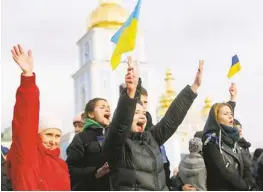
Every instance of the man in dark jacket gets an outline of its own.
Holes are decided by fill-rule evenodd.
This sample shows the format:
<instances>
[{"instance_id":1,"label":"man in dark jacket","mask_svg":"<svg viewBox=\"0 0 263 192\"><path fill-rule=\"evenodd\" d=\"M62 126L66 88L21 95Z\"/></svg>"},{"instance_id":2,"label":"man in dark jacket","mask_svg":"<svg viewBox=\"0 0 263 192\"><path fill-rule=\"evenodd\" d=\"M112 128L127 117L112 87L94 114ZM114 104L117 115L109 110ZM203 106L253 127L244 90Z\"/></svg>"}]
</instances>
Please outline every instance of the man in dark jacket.
<instances>
[{"instance_id":1,"label":"man in dark jacket","mask_svg":"<svg viewBox=\"0 0 263 192\"><path fill-rule=\"evenodd\" d=\"M7 177L6 172L5 161L6 163L6 156L9 150L9 149L1 145L1 191L12 191L12 185L10 179Z\"/></svg>"},{"instance_id":2,"label":"man in dark jacket","mask_svg":"<svg viewBox=\"0 0 263 192\"><path fill-rule=\"evenodd\" d=\"M148 131L144 131L146 124L146 112L142 105L138 103L140 95L135 89L140 90L140 86L135 79L134 68L129 66L126 78L128 84L127 89L120 97L118 104L107 134L103 148L112 172L111 178L112 190L127 190L131 191L136 190L152 190L150 191L168 190L165 179L165 174L161 157L160 148L173 134L181 123L196 97L196 92L200 85L202 76L203 66L202 62L200 62L200 66L196 76L195 83L190 87L189 85L184 88L171 105L162 120Z\"/></svg>"}]
</instances>

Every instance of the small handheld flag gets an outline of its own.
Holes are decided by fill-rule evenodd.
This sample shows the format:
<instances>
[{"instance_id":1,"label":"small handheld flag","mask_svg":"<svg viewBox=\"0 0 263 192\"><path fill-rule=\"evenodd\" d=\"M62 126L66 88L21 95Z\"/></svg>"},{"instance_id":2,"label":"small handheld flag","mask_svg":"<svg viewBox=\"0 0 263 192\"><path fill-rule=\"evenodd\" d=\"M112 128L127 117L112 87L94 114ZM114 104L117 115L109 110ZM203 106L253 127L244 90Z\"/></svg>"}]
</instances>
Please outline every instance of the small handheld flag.
<instances>
[{"instance_id":1,"label":"small handheld flag","mask_svg":"<svg viewBox=\"0 0 263 192\"><path fill-rule=\"evenodd\" d=\"M241 70L241 65L240 63L237 55L234 55L232 58L232 64L229 70L227 77L230 78L232 77Z\"/></svg>"},{"instance_id":2,"label":"small handheld flag","mask_svg":"<svg viewBox=\"0 0 263 192\"><path fill-rule=\"evenodd\" d=\"M115 49L111 58L111 64L113 71L117 68L120 63L122 54L126 52L130 52L131 51L135 48L137 32L137 28L140 10L141 4L141 0L138 0L137 4L134 10L131 14L128 19L124 24L113 36L111 40L112 42L116 44L116 45Z\"/></svg>"}]
</instances>

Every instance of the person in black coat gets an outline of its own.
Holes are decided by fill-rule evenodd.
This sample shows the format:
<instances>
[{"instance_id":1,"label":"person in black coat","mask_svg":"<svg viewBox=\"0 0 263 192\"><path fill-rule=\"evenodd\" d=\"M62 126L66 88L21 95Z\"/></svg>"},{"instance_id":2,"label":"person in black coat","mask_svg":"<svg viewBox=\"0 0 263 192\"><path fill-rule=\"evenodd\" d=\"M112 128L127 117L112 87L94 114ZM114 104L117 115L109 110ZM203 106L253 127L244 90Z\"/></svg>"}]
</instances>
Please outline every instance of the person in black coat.
<instances>
[{"instance_id":1,"label":"person in black coat","mask_svg":"<svg viewBox=\"0 0 263 192\"><path fill-rule=\"evenodd\" d=\"M12 190L12 186L11 182L6 173L6 157L9 150L9 149L1 145L1 191L14 191Z\"/></svg>"},{"instance_id":2,"label":"person in black coat","mask_svg":"<svg viewBox=\"0 0 263 192\"><path fill-rule=\"evenodd\" d=\"M239 133L239 137L240 137L238 141L238 143L240 147L241 153L242 151L244 162L245 160L247 165L248 164L250 168L252 165L252 158L249 148L251 147L251 143L247 141L246 140L243 136L243 132L242 130L243 128L240 122L236 119L234 119L234 123L235 125L238 129Z\"/></svg>"},{"instance_id":3,"label":"person in black coat","mask_svg":"<svg viewBox=\"0 0 263 192\"><path fill-rule=\"evenodd\" d=\"M257 183L258 186L260 191L263 191L263 154L261 154L261 155L258 159L258 167L256 179Z\"/></svg>"},{"instance_id":4,"label":"person in black coat","mask_svg":"<svg viewBox=\"0 0 263 192\"><path fill-rule=\"evenodd\" d=\"M255 149L252 160L251 172L253 177L255 178L257 177L258 169L258 159L261 155L263 152L263 148L259 148Z\"/></svg>"},{"instance_id":5,"label":"person in black coat","mask_svg":"<svg viewBox=\"0 0 263 192\"><path fill-rule=\"evenodd\" d=\"M76 134L73 140L67 149L67 162L69 170L71 182L71 187L73 191L106 191L110 190L109 175L108 176L109 167L103 154L102 148L102 144L104 140L105 128L109 125L110 119L110 110L108 102L104 99L100 98L94 98L88 102L85 108L84 117L85 118L84 122L85 124L83 129L81 133Z\"/></svg>"},{"instance_id":6,"label":"person in black coat","mask_svg":"<svg viewBox=\"0 0 263 192\"><path fill-rule=\"evenodd\" d=\"M203 157L205 161L207 172L207 190L218 191L231 190L229 191L239 190L243 191L247 190L251 190L256 188L255 182L251 174L249 165L245 162L242 156L242 153L238 144L239 136L238 129L234 126L234 122L232 106L227 103L217 103L212 106L207 121L204 128L203 143Z\"/></svg>"},{"instance_id":7,"label":"person in black coat","mask_svg":"<svg viewBox=\"0 0 263 192\"><path fill-rule=\"evenodd\" d=\"M170 177L170 162L166 154L165 150L165 146L163 144L160 148L162 156L162 159L164 164L164 168L166 180L166 184L170 191L172 185ZM143 107L147 110L148 108L148 93L146 89L142 86L141 87L141 91L140 100L142 103ZM150 128L154 126L152 119L152 118L151 114L147 111L146 111L146 115L147 123L145 129L145 131L149 130ZM120 87L120 94L121 96L122 92L125 88L125 84L122 84Z\"/></svg>"},{"instance_id":8,"label":"person in black coat","mask_svg":"<svg viewBox=\"0 0 263 192\"><path fill-rule=\"evenodd\" d=\"M200 87L203 67L202 61L200 63L199 70L196 77L195 82L192 86L186 86L172 103L162 120L148 131L144 131L147 122L146 115L146 111L143 107L140 101L140 84L138 84L138 78L133 65L132 67L130 59L128 62L129 66L127 75L126 76L126 81L127 88L119 98L118 105L108 131L103 148L111 170L111 189L114 190L128 191L139 190L158 190L168 190L165 179L165 174L161 157L160 148L172 135L180 125L196 97L196 90Z\"/></svg>"}]
</instances>

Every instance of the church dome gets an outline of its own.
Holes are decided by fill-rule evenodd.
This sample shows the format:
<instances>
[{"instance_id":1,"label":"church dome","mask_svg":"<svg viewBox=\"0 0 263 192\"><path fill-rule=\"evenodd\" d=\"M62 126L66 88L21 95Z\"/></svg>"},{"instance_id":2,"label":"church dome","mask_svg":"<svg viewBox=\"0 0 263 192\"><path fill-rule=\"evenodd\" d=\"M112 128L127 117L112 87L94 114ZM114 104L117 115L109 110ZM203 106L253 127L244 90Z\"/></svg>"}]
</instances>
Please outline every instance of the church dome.
<instances>
[{"instance_id":1,"label":"church dome","mask_svg":"<svg viewBox=\"0 0 263 192\"><path fill-rule=\"evenodd\" d=\"M89 30L96 27L101 28L113 29L117 29L119 28L125 23L129 16L129 13L116 2L116 0L105 0L101 2L99 7L94 10L88 18L87 21L87 30Z\"/></svg>"}]
</instances>

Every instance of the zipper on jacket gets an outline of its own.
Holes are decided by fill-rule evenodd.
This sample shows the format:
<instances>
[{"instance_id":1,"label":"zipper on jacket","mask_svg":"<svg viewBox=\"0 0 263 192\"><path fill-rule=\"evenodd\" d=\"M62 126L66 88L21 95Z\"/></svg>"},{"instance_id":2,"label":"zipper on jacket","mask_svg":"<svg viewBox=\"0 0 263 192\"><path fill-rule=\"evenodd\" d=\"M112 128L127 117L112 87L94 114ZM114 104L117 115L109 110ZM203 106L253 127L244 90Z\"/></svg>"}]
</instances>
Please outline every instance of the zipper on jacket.
<instances>
[{"instance_id":1,"label":"zipper on jacket","mask_svg":"<svg viewBox=\"0 0 263 192\"><path fill-rule=\"evenodd\" d=\"M157 189L155 190L161 190L159 186L158 179L158 175L157 164L156 157L149 147L148 146L148 145L143 142L145 141L142 141L142 145L143 143L145 147L148 152L149 152L153 159L153 164L154 170L156 174L155 181L155 186L157 186Z\"/></svg>"}]
</instances>

